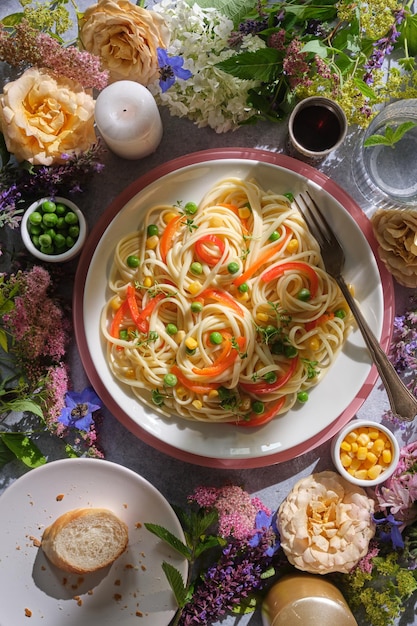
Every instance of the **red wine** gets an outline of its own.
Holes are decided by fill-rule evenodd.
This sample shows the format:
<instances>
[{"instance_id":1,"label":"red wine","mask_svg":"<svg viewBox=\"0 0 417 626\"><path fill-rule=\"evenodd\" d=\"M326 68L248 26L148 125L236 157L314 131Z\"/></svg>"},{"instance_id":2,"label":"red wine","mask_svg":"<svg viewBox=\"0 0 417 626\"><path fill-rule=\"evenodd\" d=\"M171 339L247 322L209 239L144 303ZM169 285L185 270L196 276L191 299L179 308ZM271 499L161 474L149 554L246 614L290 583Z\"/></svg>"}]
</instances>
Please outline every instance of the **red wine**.
<instances>
[{"instance_id":1,"label":"red wine","mask_svg":"<svg viewBox=\"0 0 417 626\"><path fill-rule=\"evenodd\" d=\"M306 149L316 152L320 152L331 148L336 144L340 137L342 130L340 122L336 114L327 107L318 105L311 105L300 109L296 115L293 122L293 134L297 142Z\"/></svg>"}]
</instances>

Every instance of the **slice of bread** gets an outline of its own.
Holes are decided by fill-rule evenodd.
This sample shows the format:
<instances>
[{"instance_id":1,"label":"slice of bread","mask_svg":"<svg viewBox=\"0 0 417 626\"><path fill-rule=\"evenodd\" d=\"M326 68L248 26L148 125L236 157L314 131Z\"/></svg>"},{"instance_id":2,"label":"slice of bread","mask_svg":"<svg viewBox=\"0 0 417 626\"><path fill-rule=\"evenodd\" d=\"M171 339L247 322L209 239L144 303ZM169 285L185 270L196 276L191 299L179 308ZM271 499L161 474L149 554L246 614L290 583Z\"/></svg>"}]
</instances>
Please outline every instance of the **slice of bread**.
<instances>
[{"instance_id":1,"label":"slice of bread","mask_svg":"<svg viewBox=\"0 0 417 626\"><path fill-rule=\"evenodd\" d=\"M69 573L84 574L94 572L111 564L125 551L128 543L128 527L112 511L101 508L81 508L69 511L59 517L48 527L43 532L41 546L45 554L51 562L59 568Z\"/></svg>"}]
</instances>

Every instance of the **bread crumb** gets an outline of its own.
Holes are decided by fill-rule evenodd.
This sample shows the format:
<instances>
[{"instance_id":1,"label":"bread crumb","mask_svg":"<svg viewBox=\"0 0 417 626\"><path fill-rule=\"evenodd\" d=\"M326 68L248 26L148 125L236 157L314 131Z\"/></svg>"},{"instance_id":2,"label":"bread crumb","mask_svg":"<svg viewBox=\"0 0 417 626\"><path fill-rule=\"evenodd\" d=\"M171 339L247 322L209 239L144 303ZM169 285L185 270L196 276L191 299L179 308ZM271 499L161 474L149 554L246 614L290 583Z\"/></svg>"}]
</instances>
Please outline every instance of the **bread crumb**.
<instances>
[{"instance_id":1,"label":"bread crumb","mask_svg":"<svg viewBox=\"0 0 417 626\"><path fill-rule=\"evenodd\" d=\"M32 542L35 547L40 547L41 545L41 541L37 538L33 536L29 536L29 538Z\"/></svg>"},{"instance_id":2,"label":"bread crumb","mask_svg":"<svg viewBox=\"0 0 417 626\"><path fill-rule=\"evenodd\" d=\"M122 599L122 595L120 594L115 593L113 597L114 597L115 601L117 601L117 602L121 600Z\"/></svg>"},{"instance_id":3,"label":"bread crumb","mask_svg":"<svg viewBox=\"0 0 417 626\"><path fill-rule=\"evenodd\" d=\"M135 527L139 529L142 528L142 524L141 522L137 522L135 525Z\"/></svg>"},{"instance_id":4,"label":"bread crumb","mask_svg":"<svg viewBox=\"0 0 417 626\"><path fill-rule=\"evenodd\" d=\"M141 569L142 571L146 571L146 569L147 569L145 565L141 565Z\"/></svg>"},{"instance_id":5,"label":"bread crumb","mask_svg":"<svg viewBox=\"0 0 417 626\"><path fill-rule=\"evenodd\" d=\"M87 593L87 595L88 595L92 596L94 592L93 590L89 590Z\"/></svg>"},{"instance_id":6,"label":"bread crumb","mask_svg":"<svg viewBox=\"0 0 417 626\"><path fill-rule=\"evenodd\" d=\"M139 611L136 611L135 615L138 617L143 617L143 613L142 612L138 610Z\"/></svg>"},{"instance_id":7,"label":"bread crumb","mask_svg":"<svg viewBox=\"0 0 417 626\"><path fill-rule=\"evenodd\" d=\"M25 608L24 613L25 611L25 616L28 617L32 617L32 612L29 608Z\"/></svg>"},{"instance_id":8,"label":"bread crumb","mask_svg":"<svg viewBox=\"0 0 417 626\"><path fill-rule=\"evenodd\" d=\"M115 586L120 586L121 584L121 583L120 579L116 579L114 583Z\"/></svg>"},{"instance_id":9,"label":"bread crumb","mask_svg":"<svg viewBox=\"0 0 417 626\"><path fill-rule=\"evenodd\" d=\"M64 498L64 494L58 494L56 497L56 501L62 501Z\"/></svg>"},{"instance_id":10,"label":"bread crumb","mask_svg":"<svg viewBox=\"0 0 417 626\"><path fill-rule=\"evenodd\" d=\"M83 602L80 596L74 596L74 598L73 598L77 603L78 606L82 606Z\"/></svg>"},{"instance_id":11,"label":"bread crumb","mask_svg":"<svg viewBox=\"0 0 417 626\"><path fill-rule=\"evenodd\" d=\"M134 565L129 563L125 565L125 569L134 569Z\"/></svg>"},{"instance_id":12,"label":"bread crumb","mask_svg":"<svg viewBox=\"0 0 417 626\"><path fill-rule=\"evenodd\" d=\"M128 506L125 502L125 504L123 504L123 506L126 510L128 507Z\"/></svg>"}]
</instances>

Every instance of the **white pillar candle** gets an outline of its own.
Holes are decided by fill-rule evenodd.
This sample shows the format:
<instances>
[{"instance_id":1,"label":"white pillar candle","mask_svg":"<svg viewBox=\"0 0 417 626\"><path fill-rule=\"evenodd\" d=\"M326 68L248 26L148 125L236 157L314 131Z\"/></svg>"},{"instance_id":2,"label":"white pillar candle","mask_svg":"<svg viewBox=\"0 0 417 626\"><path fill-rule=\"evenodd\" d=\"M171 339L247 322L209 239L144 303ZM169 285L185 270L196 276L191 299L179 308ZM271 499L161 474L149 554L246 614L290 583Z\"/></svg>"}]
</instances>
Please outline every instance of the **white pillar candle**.
<instances>
[{"instance_id":1,"label":"white pillar candle","mask_svg":"<svg viewBox=\"0 0 417 626\"><path fill-rule=\"evenodd\" d=\"M99 131L108 148L118 156L128 159L139 159L150 154L155 151L161 141L163 129L158 107L152 95L147 88L136 82L123 80L115 82L107 87L98 95L95 106L95 120Z\"/></svg>"}]
</instances>

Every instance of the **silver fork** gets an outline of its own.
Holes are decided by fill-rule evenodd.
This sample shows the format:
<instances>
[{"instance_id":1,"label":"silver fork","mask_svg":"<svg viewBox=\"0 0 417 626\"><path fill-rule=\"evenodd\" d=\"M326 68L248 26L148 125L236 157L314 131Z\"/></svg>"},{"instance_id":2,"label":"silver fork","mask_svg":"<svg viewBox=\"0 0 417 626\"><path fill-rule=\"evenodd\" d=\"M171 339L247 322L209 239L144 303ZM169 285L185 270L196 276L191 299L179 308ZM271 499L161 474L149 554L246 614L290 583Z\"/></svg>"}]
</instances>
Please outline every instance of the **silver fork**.
<instances>
[{"instance_id":1,"label":"silver fork","mask_svg":"<svg viewBox=\"0 0 417 626\"><path fill-rule=\"evenodd\" d=\"M317 204L308 192L304 194L299 194L295 202L311 233L318 242L326 270L337 282L354 316L386 390L392 412L400 419L411 422L417 414L417 400L399 377L394 367L381 347L377 339L371 330L355 300L352 296L342 274L345 258L343 249Z\"/></svg>"}]
</instances>

